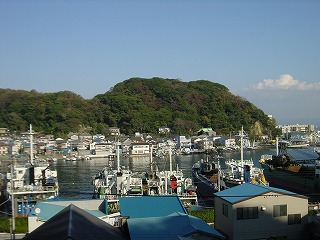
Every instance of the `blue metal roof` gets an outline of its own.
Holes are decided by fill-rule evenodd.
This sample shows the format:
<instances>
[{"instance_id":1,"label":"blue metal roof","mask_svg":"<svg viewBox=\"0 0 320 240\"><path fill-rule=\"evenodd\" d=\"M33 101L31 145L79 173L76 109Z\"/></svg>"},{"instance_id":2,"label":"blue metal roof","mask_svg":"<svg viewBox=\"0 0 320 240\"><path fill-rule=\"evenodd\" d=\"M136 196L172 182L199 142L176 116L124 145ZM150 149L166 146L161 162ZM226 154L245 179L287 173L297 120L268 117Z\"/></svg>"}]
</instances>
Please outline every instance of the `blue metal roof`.
<instances>
[{"instance_id":1,"label":"blue metal roof","mask_svg":"<svg viewBox=\"0 0 320 240\"><path fill-rule=\"evenodd\" d=\"M67 206L63 206L50 204L50 201L41 201L37 203L29 215L32 215L37 216L38 219L46 221L65 208ZM37 212L38 211L40 212Z\"/></svg>"},{"instance_id":2,"label":"blue metal roof","mask_svg":"<svg viewBox=\"0 0 320 240\"><path fill-rule=\"evenodd\" d=\"M39 201L32 210L29 215L33 216L37 216L38 219L45 221L49 220L51 218L59 212L74 202L72 201ZM102 217L107 215L98 209L94 210L82 209L85 211L96 217ZM96 201L94 200L88 200L91 201Z\"/></svg>"},{"instance_id":3,"label":"blue metal roof","mask_svg":"<svg viewBox=\"0 0 320 240\"><path fill-rule=\"evenodd\" d=\"M172 213L177 212L187 213L183 205L178 196L174 195L166 195L164 196L150 196L128 197L123 197L119 199L120 207L120 211L122 216L127 216L131 218L140 218L155 217L166 216Z\"/></svg>"},{"instance_id":4,"label":"blue metal roof","mask_svg":"<svg viewBox=\"0 0 320 240\"><path fill-rule=\"evenodd\" d=\"M253 197L271 192L274 192L279 193L285 195L292 195L300 197L307 198L306 196L301 195L288 191L278 188L260 185L256 184L246 183L241 185L237 186L218 192L214 193L214 195L219 197L231 203L233 203L240 202Z\"/></svg>"},{"instance_id":5,"label":"blue metal roof","mask_svg":"<svg viewBox=\"0 0 320 240\"><path fill-rule=\"evenodd\" d=\"M200 233L204 235L221 239L226 239L220 233L203 221L202 219L187 215L182 213L177 212L166 216L160 217L138 218L133 219L129 218L127 221L131 240L146 239L168 240L172 239L188 239L188 236L194 233Z\"/></svg>"}]
</instances>

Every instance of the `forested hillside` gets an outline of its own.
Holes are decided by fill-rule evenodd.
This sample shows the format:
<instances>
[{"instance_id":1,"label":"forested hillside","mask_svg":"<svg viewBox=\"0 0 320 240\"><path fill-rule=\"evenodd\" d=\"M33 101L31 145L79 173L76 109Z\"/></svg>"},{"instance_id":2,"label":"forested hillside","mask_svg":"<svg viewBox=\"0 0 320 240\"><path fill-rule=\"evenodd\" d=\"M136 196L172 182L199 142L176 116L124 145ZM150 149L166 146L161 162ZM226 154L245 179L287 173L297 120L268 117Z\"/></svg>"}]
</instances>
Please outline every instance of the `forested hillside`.
<instances>
[{"instance_id":1,"label":"forested hillside","mask_svg":"<svg viewBox=\"0 0 320 240\"><path fill-rule=\"evenodd\" d=\"M87 100L76 94L68 91L53 93L41 93L34 91L28 91L4 89L0 89L0 127L6 127L13 131L26 131L31 123L35 130L44 133L65 133L89 130L96 133L103 133L108 127L115 126L119 127L123 133L129 134L139 131L145 133L156 133L160 126L169 126L174 133L191 134L203 127L211 127L220 134L232 131L238 131L243 125L246 131L253 130L257 132L271 133L274 129L274 123L265 115L263 111L257 108L251 103L239 96L235 96L223 85L204 80L200 80L188 82L183 82L177 79L170 79L154 78L150 79L136 78L131 78L116 85L106 93L97 95L93 99Z\"/></svg>"}]
</instances>

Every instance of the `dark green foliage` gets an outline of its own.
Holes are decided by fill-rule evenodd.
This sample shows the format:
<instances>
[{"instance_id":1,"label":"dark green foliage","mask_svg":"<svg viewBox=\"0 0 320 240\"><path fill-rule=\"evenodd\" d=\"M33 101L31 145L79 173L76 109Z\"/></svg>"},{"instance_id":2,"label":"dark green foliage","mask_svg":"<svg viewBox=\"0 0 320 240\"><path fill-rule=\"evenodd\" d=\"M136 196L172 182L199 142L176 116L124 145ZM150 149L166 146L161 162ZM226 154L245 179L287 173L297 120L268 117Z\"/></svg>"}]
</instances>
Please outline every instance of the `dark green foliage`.
<instances>
[{"instance_id":1,"label":"dark green foliage","mask_svg":"<svg viewBox=\"0 0 320 240\"><path fill-rule=\"evenodd\" d=\"M220 134L238 131L243 125L245 129L251 129L255 123L259 122L264 133L273 133L275 123L270 121L263 111L257 108L251 103L238 96L232 95L225 86L205 80L186 82L175 79L154 78L150 79L138 78L132 78L115 85L110 91L96 96L92 99L86 100L74 93L66 91L55 93L39 93L35 91L27 91L4 89L0 89L0 127L6 127L13 131L27 131L29 123L33 125L36 131L46 133L56 133L65 134L69 132L75 132L88 127L94 132L101 133L111 126L118 126L123 133L131 134L136 131L152 133L156 133L159 127L164 126L170 127L174 133L192 134L202 127L211 127Z\"/></svg>"}]
</instances>

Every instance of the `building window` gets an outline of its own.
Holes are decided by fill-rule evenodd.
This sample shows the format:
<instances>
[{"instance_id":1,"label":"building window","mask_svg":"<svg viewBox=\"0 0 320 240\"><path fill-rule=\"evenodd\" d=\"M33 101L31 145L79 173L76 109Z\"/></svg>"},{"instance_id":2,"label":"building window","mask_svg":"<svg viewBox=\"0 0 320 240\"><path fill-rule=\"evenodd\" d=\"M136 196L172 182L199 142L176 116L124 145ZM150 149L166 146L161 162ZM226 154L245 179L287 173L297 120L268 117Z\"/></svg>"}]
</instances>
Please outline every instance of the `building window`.
<instances>
[{"instance_id":1,"label":"building window","mask_svg":"<svg viewBox=\"0 0 320 240\"><path fill-rule=\"evenodd\" d=\"M287 205L277 205L273 206L273 215L274 217L287 216Z\"/></svg>"},{"instance_id":2,"label":"building window","mask_svg":"<svg viewBox=\"0 0 320 240\"><path fill-rule=\"evenodd\" d=\"M228 205L227 205L223 203L222 209L223 211L223 215L227 217L228 217Z\"/></svg>"},{"instance_id":3,"label":"building window","mask_svg":"<svg viewBox=\"0 0 320 240\"><path fill-rule=\"evenodd\" d=\"M245 207L243 208L237 208L237 220L251 219L255 219L258 218L258 207Z\"/></svg>"},{"instance_id":4,"label":"building window","mask_svg":"<svg viewBox=\"0 0 320 240\"><path fill-rule=\"evenodd\" d=\"M299 224L301 224L301 214L289 214L288 217L288 225Z\"/></svg>"}]
</instances>

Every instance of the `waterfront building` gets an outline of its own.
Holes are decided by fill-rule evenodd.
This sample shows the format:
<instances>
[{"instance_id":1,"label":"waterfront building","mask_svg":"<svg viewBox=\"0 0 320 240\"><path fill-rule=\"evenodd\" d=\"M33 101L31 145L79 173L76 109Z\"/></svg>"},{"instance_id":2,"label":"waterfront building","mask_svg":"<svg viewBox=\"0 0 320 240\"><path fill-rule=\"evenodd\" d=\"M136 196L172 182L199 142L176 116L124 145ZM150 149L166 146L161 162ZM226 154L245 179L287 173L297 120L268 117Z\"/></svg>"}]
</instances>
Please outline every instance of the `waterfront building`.
<instances>
[{"instance_id":1,"label":"waterfront building","mask_svg":"<svg viewBox=\"0 0 320 240\"><path fill-rule=\"evenodd\" d=\"M150 144L148 143L143 143L141 142L137 143L133 142L132 144L131 142L130 151L130 155L150 155Z\"/></svg>"},{"instance_id":2,"label":"waterfront building","mask_svg":"<svg viewBox=\"0 0 320 240\"><path fill-rule=\"evenodd\" d=\"M191 143L191 139L187 138L184 136L177 136L177 148L183 149L184 148L191 148L192 144Z\"/></svg>"},{"instance_id":3,"label":"waterfront building","mask_svg":"<svg viewBox=\"0 0 320 240\"><path fill-rule=\"evenodd\" d=\"M282 132L282 134L292 133L296 133L298 132L302 133L313 132L315 131L315 127L314 125L302 124L288 124L286 125L277 125L276 128L280 128Z\"/></svg>"}]
</instances>

